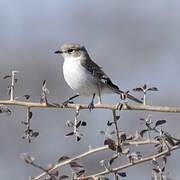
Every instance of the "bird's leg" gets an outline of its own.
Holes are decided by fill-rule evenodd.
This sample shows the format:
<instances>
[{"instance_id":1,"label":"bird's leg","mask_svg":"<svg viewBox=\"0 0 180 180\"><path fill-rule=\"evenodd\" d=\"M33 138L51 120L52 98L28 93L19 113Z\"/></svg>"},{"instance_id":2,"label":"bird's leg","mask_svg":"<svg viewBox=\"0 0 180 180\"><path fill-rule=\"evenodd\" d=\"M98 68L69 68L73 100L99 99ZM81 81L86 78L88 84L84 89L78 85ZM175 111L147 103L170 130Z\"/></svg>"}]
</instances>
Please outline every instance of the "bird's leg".
<instances>
[{"instance_id":1,"label":"bird's leg","mask_svg":"<svg viewBox=\"0 0 180 180\"><path fill-rule=\"evenodd\" d=\"M94 107L94 105L95 93L94 93L91 101L88 106L90 112Z\"/></svg>"},{"instance_id":2,"label":"bird's leg","mask_svg":"<svg viewBox=\"0 0 180 180\"><path fill-rule=\"evenodd\" d=\"M70 101L76 98L77 97L79 97L79 94L77 94L69 98L65 101L62 103L65 107L68 103L73 103L73 101Z\"/></svg>"},{"instance_id":3,"label":"bird's leg","mask_svg":"<svg viewBox=\"0 0 180 180\"><path fill-rule=\"evenodd\" d=\"M99 84L98 89L98 104L102 104L101 93L101 88Z\"/></svg>"}]
</instances>

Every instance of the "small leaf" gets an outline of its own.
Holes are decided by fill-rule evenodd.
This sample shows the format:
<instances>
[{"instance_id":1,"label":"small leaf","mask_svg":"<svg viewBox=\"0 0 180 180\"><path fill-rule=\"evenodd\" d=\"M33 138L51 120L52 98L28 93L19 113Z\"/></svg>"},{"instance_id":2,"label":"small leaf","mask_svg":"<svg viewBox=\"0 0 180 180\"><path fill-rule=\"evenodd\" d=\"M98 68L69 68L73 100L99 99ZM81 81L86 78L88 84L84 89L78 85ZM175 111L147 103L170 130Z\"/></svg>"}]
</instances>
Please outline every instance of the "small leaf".
<instances>
[{"instance_id":1,"label":"small leaf","mask_svg":"<svg viewBox=\"0 0 180 180\"><path fill-rule=\"evenodd\" d=\"M120 145L118 145L117 148L117 152L122 153L122 149Z\"/></svg>"},{"instance_id":2,"label":"small leaf","mask_svg":"<svg viewBox=\"0 0 180 180\"><path fill-rule=\"evenodd\" d=\"M116 154L110 159L109 164L112 165L112 164L114 161L114 160L118 158L118 155Z\"/></svg>"},{"instance_id":3,"label":"small leaf","mask_svg":"<svg viewBox=\"0 0 180 180\"><path fill-rule=\"evenodd\" d=\"M122 132L120 135L120 138L122 142L126 140L126 133Z\"/></svg>"},{"instance_id":4,"label":"small leaf","mask_svg":"<svg viewBox=\"0 0 180 180\"><path fill-rule=\"evenodd\" d=\"M58 159L58 163L59 163L66 160L70 159L71 158L67 156L63 156Z\"/></svg>"},{"instance_id":5,"label":"small leaf","mask_svg":"<svg viewBox=\"0 0 180 180\"><path fill-rule=\"evenodd\" d=\"M22 97L24 97L28 100L30 97L30 95L25 95Z\"/></svg>"},{"instance_id":6,"label":"small leaf","mask_svg":"<svg viewBox=\"0 0 180 180\"><path fill-rule=\"evenodd\" d=\"M155 127L156 127L165 123L166 123L166 120L158 120L155 125Z\"/></svg>"},{"instance_id":7,"label":"small leaf","mask_svg":"<svg viewBox=\"0 0 180 180\"><path fill-rule=\"evenodd\" d=\"M120 116L115 116L116 120L119 120L120 118Z\"/></svg>"},{"instance_id":8,"label":"small leaf","mask_svg":"<svg viewBox=\"0 0 180 180\"><path fill-rule=\"evenodd\" d=\"M143 91L142 87L137 87L139 88L134 88L133 91L135 91L139 92Z\"/></svg>"},{"instance_id":9,"label":"small leaf","mask_svg":"<svg viewBox=\"0 0 180 180\"><path fill-rule=\"evenodd\" d=\"M24 121L21 121L21 124L26 125L28 125L28 122Z\"/></svg>"},{"instance_id":10,"label":"small leaf","mask_svg":"<svg viewBox=\"0 0 180 180\"><path fill-rule=\"evenodd\" d=\"M147 85L145 83L143 86L144 91L145 90L147 89Z\"/></svg>"},{"instance_id":11,"label":"small leaf","mask_svg":"<svg viewBox=\"0 0 180 180\"><path fill-rule=\"evenodd\" d=\"M138 119L141 121L147 121L143 118Z\"/></svg>"},{"instance_id":12,"label":"small leaf","mask_svg":"<svg viewBox=\"0 0 180 180\"><path fill-rule=\"evenodd\" d=\"M163 172L165 171L165 166L160 170Z\"/></svg>"},{"instance_id":13,"label":"small leaf","mask_svg":"<svg viewBox=\"0 0 180 180\"><path fill-rule=\"evenodd\" d=\"M35 158L31 156L26 153L22 153L20 156L22 160L23 159L27 164L32 164L34 162Z\"/></svg>"},{"instance_id":14,"label":"small leaf","mask_svg":"<svg viewBox=\"0 0 180 180\"><path fill-rule=\"evenodd\" d=\"M114 123L112 122L108 121L107 124L107 126L110 126Z\"/></svg>"},{"instance_id":15,"label":"small leaf","mask_svg":"<svg viewBox=\"0 0 180 180\"><path fill-rule=\"evenodd\" d=\"M84 121L82 121L81 126L87 126L87 123Z\"/></svg>"},{"instance_id":16,"label":"small leaf","mask_svg":"<svg viewBox=\"0 0 180 180\"><path fill-rule=\"evenodd\" d=\"M116 150L117 146L114 140L113 140L109 138L108 138L104 141L104 145L108 145L109 149L110 149L114 151Z\"/></svg>"},{"instance_id":17,"label":"small leaf","mask_svg":"<svg viewBox=\"0 0 180 180\"><path fill-rule=\"evenodd\" d=\"M153 168L153 172L154 170L157 174L158 173L161 171L157 168Z\"/></svg>"},{"instance_id":18,"label":"small leaf","mask_svg":"<svg viewBox=\"0 0 180 180\"><path fill-rule=\"evenodd\" d=\"M149 129L145 129L140 132L140 136L143 137L144 136L144 132L145 134L148 130Z\"/></svg>"},{"instance_id":19,"label":"small leaf","mask_svg":"<svg viewBox=\"0 0 180 180\"><path fill-rule=\"evenodd\" d=\"M116 134L116 133L117 132L113 131L109 133L111 134L109 135L113 135Z\"/></svg>"},{"instance_id":20,"label":"small leaf","mask_svg":"<svg viewBox=\"0 0 180 180\"><path fill-rule=\"evenodd\" d=\"M12 77L10 75L6 75L1 78L5 79L10 78Z\"/></svg>"},{"instance_id":21,"label":"small leaf","mask_svg":"<svg viewBox=\"0 0 180 180\"><path fill-rule=\"evenodd\" d=\"M39 132L33 132L31 136L31 137L35 137L39 136Z\"/></svg>"},{"instance_id":22,"label":"small leaf","mask_svg":"<svg viewBox=\"0 0 180 180\"><path fill-rule=\"evenodd\" d=\"M47 82L47 80L43 80L42 86L45 87Z\"/></svg>"},{"instance_id":23,"label":"small leaf","mask_svg":"<svg viewBox=\"0 0 180 180\"><path fill-rule=\"evenodd\" d=\"M71 132L65 135L66 136L70 136L74 135L74 132Z\"/></svg>"},{"instance_id":24,"label":"small leaf","mask_svg":"<svg viewBox=\"0 0 180 180\"><path fill-rule=\"evenodd\" d=\"M76 124L76 128L80 127L81 123L81 121L80 121Z\"/></svg>"},{"instance_id":25,"label":"small leaf","mask_svg":"<svg viewBox=\"0 0 180 180\"><path fill-rule=\"evenodd\" d=\"M79 171L83 170L84 166L74 161L73 161L69 163L72 169L77 170L75 171Z\"/></svg>"},{"instance_id":26,"label":"small leaf","mask_svg":"<svg viewBox=\"0 0 180 180\"><path fill-rule=\"evenodd\" d=\"M118 172L117 174L122 177L126 177L126 175L127 177L126 172Z\"/></svg>"},{"instance_id":27,"label":"small leaf","mask_svg":"<svg viewBox=\"0 0 180 180\"><path fill-rule=\"evenodd\" d=\"M69 176L65 175L63 175L59 177L59 180L63 180L69 178Z\"/></svg>"},{"instance_id":28,"label":"small leaf","mask_svg":"<svg viewBox=\"0 0 180 180\"><path fill-rule=\"evenodd\" d=\"M156 87L152 87L147 89L149 91L158 91L158 88Z\"/></svg>"},{"instance_id":29,"label":"small leaf","mask_svg":"<svg viewBox=\"0 0 180 180\"><path fill-rule=\"evenodd\" d=\"M81 138L80 136L76 136L77 143L78 142L82 139Z\"/></svg>"},{"instance_id":30,"label":"small leaf","mask_svg":"<svg viewBox=\"0 0 180 180\"><path fill-rule=\"evenodd\" d=\"M28 117L30 119L31 119L33 115L34 114L30 111L29 110Z\"/></svg>"},{"instance_id":31,"label":"small leaf","mask_svg":"<svg viewBox=\"0 0 180 180\"><path fill-rule=\"evenodd\" d=\"M153 165L158 166L159 165L156 159L153 159L152 162Z\"/></svg>"},{"instance_id":32,"label":"small leaf","mask_svg":"<svg viewBox=\"0 0 180 180\"><path fill-rule=\"evenodd\" d=\"M78 177L82 176L85 172L85 170L84 169L80 170L80 171L76 173L77 177Z\"/></svg>"}]
</instances>

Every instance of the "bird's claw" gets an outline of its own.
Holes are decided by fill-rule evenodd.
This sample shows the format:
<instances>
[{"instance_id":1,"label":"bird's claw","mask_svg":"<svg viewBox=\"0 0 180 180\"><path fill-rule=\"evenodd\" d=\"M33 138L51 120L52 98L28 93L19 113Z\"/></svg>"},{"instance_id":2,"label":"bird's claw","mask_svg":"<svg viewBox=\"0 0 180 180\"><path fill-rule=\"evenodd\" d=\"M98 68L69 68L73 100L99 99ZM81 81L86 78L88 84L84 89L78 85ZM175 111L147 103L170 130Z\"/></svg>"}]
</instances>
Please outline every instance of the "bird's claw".
<instances>
[{"instance_id":1,"label":"bird's claw","mask_svg":"<svg viewBox=\"0 0 180 180\"><path fill-rule=\"evenodd\" d=\"M94 103L92 102L90 102L88 106L89 111L91 112L92 109L94 109Z\"/></svg>"},{"instance_id":2,"label":"bird's claw","mask_svg":"<svg viewBox=\"0 0 180 180\"><path fill-rule=\"evenodd\" d=\"M62 104L63 106L67 106L69 104L73 104L75 102L68 100L64 101Z\"/></svg>"}]
</instances>

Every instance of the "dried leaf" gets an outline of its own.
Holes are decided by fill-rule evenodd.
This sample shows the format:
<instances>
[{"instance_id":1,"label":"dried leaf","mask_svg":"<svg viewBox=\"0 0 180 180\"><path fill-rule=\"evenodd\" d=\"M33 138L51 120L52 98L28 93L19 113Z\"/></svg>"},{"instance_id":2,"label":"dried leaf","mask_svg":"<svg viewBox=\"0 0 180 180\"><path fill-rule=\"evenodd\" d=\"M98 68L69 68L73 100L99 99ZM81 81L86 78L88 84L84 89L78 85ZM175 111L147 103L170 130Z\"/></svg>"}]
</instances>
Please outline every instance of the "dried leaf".
<instances>
[{"instance_id":1,"label":"dried leaf","mask_svg":"<svg viewBox=\"0 0 180 180\"><path fill-rule=\"evenodd\" d=\"M158 173L161 171L157 168L153 168L153 172L154 170L157 174Z\"/></svg>"},{"instance_id":2,"label":"dried leaf","mask_svg":"<svg viewBox=\"0 0 180 180\"><path fill-rule=\"evenodd\" d=\"M156 87L151 87L146 90L148 91L158 91L158 88Z\"/></svg>"},{"instance_id":3,"label":"dried leaf","mask_svg":"<svg viewBox=\"0 0 180 180\"><path fill-rule=\"evenodd\" d=\"M63 180L69 178L69 176L65 175L63 175L59 177L59 180Z\"/></svg>"},{"instance_id":4,"label":"dried leaf","mask_svg":"<svg viewBox=\"0 0 180 180\"><path fill-rule=\"evenodd\" d=\"M23 159L27 164L32 164L34 162L35 158L31 156L26 153L22 153L20 156L22 160Z\"/></svg>"},{"instance_id":5,"label":"dried leaf","mask_svg":"<svg viewBox=\"0 0 180 180\"><path fill-rule=\"evenodd\" d=\"M30 95L25 95L22 97L24 97L28 100L30 97Z\"/></svg>"},{"instance_id":6,"label":"dried leaf","mask_svg":"<svg viewBox=\"0 0 180 180\"><path fill-rule=\"evenodd\" d=\"M81 138L80 136L76 136L77 143L78 142L82 139Z\"/></svg>"},{"instance_id":7,"label":"dried leaf","mask_svg":"<svg viewBox=\"0 0 180 180\"><path fill-rule=\"evenodd\" d=\"M80 171L84 169L84 166L74 161L73 161L69 163L72 169L77 170L75 171Z\"/></svg>"},{"instance_id":8,"label":"dried leaf","mask_svg":"<svg viewBox=\"0 0 180 180\"><path fill-rule=\"evenodd\" d=\"M144 136L144 132L145 133L150 130L147 129L144 129L139 133L142 138Z\"/></svg>"},{"instance_id":9,"label":"dried leaf","mask_svg":"<svg viewBox=\"0 0 180 180\"><path fill-rule=\"evenodd\" d=\"M78 177L82 176L85 172L85 170L84 169L80 170L80 171L76 173L77 177Z\"/></svg>"},{"instance_id":10,"label":"dried leaf","mask_svg":"<svg viewBox=\"0 0 180 180\"><path fill-rule=\"evenodd\" d=\"M108 145L109 149L110 149L114 151L116 150L117 146L114 140L113 140L109 138L108 138L104 141L104 145Z\"/></svg>"},{"instance_id":11,"label":"dried leaf","mask_svg":"<svg viewBox=\"0 0 180 180\"><path fill-rule=\"evenodd\" d=\"M120 138L122 142L125 141L126 141L126 133L122 132L120 135Z\"/></svg>"},{"instance_id":12,"label":"dried leaf","mask_svg":"<svg viewBox=\"0 0 180 180\"><path fill-rule=\"evenodd\" d=\"M120 145L118 145L117 148L117 152L122 153L122 149Z\"/></svg>"},{"instance_id":13,"label":"dried leaf","mask_svg":"<svg viewBox=\"0 0 180 180\"><path fill-rule=\"evenodd\" d=\"M82 121L81 126L87 126L87 123L84 121Z\"/></svg>"},{"instance_id":14,"label":"dried leaf","mask_svg":"<svg viewBox=\"0 0 180 180\"><path fill-rule=\"evenodd\" d=\"M159 165L156 159L153 159L152 162L153 165L158 166Z\"/></svg>"},{"instance_id":15,"label":"dried leaf","mask_svg":"<svg viewBox=\"0 0 180 180\"><path fill-rule=\"evenodd\" d=\"M2 77L4 79L11 78L11 75L6 75Z\"/></svg>"},{"instance_id":16,"label":"dried leaf","mask_svg":"<svg viewBox=\"0 0 180 180\"><path fill-rule=\"evenodd\" d=\"M31 119L33 115L33 114L30 110L28 113L28 118Z\"/></svg>"},{"instance_id":17,"label":"dried leaf","mask_svg":"<svg viewBox=\"0 0 180 180\"><path fill-rule=\"evenodd\" d=\"M158 126L166 123L166 120L158 120L155 125L156 128Z\"/></svg>"},{"instance_id":18,"label":"dried leaf","mask_svg":"<svg viewBox=\"0 0 180 180\"><path fill-rule=\"evenodd\" d=\"M110 126L114 123L112 122L108 121L107 124L107 126Z\"/></svg>"},{"instance_id":19,"label":"dried leaf","mask_svg":"<svg viewBox=\"0 0 180 180\"><path fill-rule=\"evenodd\" d=\"M105 131L101 130L100 133L100 134L105 135Z\"/></svg>"},{"instance_id":20,"label":"dried leaf","mask_svg":"<svg viewBox=\"0 0 180 180\"><path fill-rule=\"evenodd\" d=\"M114 161L114 160L118 158L118 155L116 154L110 159L109 164L111 165Z\"/></svg>"},{"instance_id":21,"label":"dried leaf","mask_svg":"<svg viewBox=\"0 0 180 180\"><path fill-rule=\"evenodd\" d=\"M81 121L80 121L76 124L76 128L79 128L81 124Z\"/></svg>"},{"instance_id":22,"label":"dried leaf","mask_svg":"<svg viewBox=\"0 0 180 180\"><path fill-rule=\"evenodd\" d=\"M133 91L135 91L139 92L143 91L142 87L137 87L139 88L134 88Z\"/></svg>"},{"instance_id":23,"label":"dried leaf","mask_svg":"<svg viewBox=\"0 0 180 180\"><path fill-rule=\"evenodd\" d=\"M142 88L145 90L147 89L147 85L145 83Z\"/></svg>"},{"instance_id":24,"label":"dried leaf","mask_svg":"<svg viewBox=\"0 0 180 180\"><path fill-rule=\"evenodd\" d=\"M42 86L45 87L47 83L47 80L43 80Z\"/></svg>"},{"instance_id":25,"label":"dried leaf","mask_svg":"<svg viewBox=\"0 0 180 180\"><path fill-rule=\"evenodd\" d=\"M117 174L122 177L126 177L127 176L126 172L118 172Z\"/></svg>"},{"instance_id":26,"label":"dried leaf","mask_svg":"<svg viewBox=\"0 0 180 180\"><path fill-rule=\"evenodd\" d=\"M39 132L33 132L31 136L31 137L35 137L39 136Z\"/></svg>"},{"instance_id":27,"label":"dried leaf","mask_svg":"<svg viewBox=\"0 0 180 180\"><path fill-rule=\"evenodd\" d=\"M59 163L66 160L70 159L70 157L66 156L62 156L58 159L58 163Z\"/></svg>"},{"instance_id":28,"label":"dried leaf","mask_svg":"<svg viewBox=\"0 0 180 180\"><path fill-rule=\"evenodd\" d=\"M74 132L71 132L65 135L66 136L70 136L74 135Z\"/></svg>"}]
</instances>

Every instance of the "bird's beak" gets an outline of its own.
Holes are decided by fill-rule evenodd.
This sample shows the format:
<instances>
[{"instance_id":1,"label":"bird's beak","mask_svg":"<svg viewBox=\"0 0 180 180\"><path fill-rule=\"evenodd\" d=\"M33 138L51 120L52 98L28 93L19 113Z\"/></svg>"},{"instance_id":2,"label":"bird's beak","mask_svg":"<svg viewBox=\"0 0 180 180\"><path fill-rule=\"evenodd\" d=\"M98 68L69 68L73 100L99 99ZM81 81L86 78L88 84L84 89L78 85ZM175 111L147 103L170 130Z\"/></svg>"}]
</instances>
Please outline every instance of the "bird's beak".
<instances>
[{"instance_id":1,"label":"bird's beak","mask_svg":"<svg viewBox=\"0 0 180 180\"><path fill-rule=\"evenodd\" d=\"M64 53L60 50L53 52L56 54L60 54Z\"/></svg>"}]
</instances>

